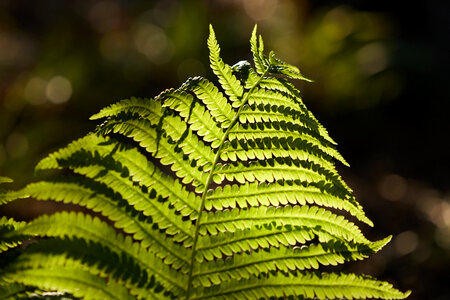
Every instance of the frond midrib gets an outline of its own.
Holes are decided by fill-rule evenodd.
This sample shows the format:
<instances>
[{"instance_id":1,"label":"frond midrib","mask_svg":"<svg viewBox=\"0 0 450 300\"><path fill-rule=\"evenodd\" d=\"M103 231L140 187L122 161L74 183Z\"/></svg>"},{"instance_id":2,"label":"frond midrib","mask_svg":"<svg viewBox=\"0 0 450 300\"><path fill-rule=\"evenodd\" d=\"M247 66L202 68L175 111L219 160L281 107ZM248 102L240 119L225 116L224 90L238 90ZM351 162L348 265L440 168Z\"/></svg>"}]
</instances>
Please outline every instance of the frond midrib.
<instances>
[{"instance_id":1,"label":"frond midrib","mask_svg":"<svg viewBox=\"0 0 450 300\"><path fill-rule=\"evenodd\" d=\"M211 168L208 175L202 195L201 204L199 210L199 214L195 224L194 242L193 243L191 257L191 262L189 267L188 278L188 283L186 295L187 300L189 300L191 295L190 294L192 284L193 276L192 277L194 266L195 258L197 251L196 247L198 239L200 228L202 224L201 222L201 218L205 205L208 190L213 178L214 174L215 168L220 159L221 150L224 144L227 139L229 134L239 119L240 114L248 100L251 93L259 84L259 83L268 71L267 68L265 71L258 79L245 95L245 96L241 105L223 136L220 142Z\"/></svg>"}]
</instances>

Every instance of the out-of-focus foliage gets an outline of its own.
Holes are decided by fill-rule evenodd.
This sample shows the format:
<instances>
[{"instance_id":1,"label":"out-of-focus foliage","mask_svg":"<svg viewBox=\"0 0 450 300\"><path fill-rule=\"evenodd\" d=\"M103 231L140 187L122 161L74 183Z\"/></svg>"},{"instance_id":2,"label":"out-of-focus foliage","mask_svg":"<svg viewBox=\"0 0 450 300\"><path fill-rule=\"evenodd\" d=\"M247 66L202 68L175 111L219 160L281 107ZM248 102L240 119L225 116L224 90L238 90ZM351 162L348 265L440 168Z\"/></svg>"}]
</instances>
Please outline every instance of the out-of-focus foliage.
<instances>
[{"instance_id":1,"label":"out-of-focus foliage","mask_svg":"<svg viewBox=\"0 0 450 300\"><path fill-rule=\"evenodd\" d=\"M313 96L327 111L346 110L355 110L379 104L379 102L391 100L397 96L402 86L399 76L391 67L391 57L394 45L395 29L391 20L381 13L360 11L341 5L342 6L321 8L307 17L307 22L300 17L299 24L288 24L284 26L267 24L267 31L271 32L272 41L289 60L302 64L305 71L316 81L316 85L305 85L305 92ZM292 47L285 47L286 43Z\"/></svg>"},{"instance_id":2,"label":"out-of-focus foliage","mask_svg":"<svg viewBox=\"0 0 450 300\"><path fill-rule=\"evenodd\" d=\"M369 264L373 270L362 270L372 274L388 274L386 280L398 281L400 290L414 289L410 299L449 299L445 283L449 281L450 245L449 203L450 181L448 149L443 146L450 127L448 117L450 93L449 82L450 25L448 1L436 0L405 6L403 2L379 1L234 0L200 1L194 0L128 1L42 1L0 0L0 175L14 178L16 184L9 184L7 188L22 187L39 158L92 129L95 125L86 121L91 114L107 104L132 95L148 97L155 91L178 85L191 74L209 75L204 44L207 26L210 22L221 32L224 60L231 63L247 55L247 34L256 22L268 43L282 57L293 64L302 66L302 72L316 83L296 86L303 92L306 103L337 137L343 157L350 157L351 171L345 170L344 178L349 180L359 199L367 204L368 212L378 227L368 235L376 240L390 232L399 237ZM25 208L10 206L3 212L29 218L43 211L55 210L54 206L30 201Z\"/></svg>"},{"instance_id":3,"label":"out-of-focus foliage","mask_svg":"<svg viewBox=\"0 0 450 300\"><path fill-rule=\"evenodd\" d=\"M359 109L375 105L382 101L389 101L396 97L401 87L401 83L395 71L390 70L390 58L392 50L392 41L393 29L390 21L382 14L356 11L346 6L340 6L318 14L309 27L303 40L299 60L305 61L310 74L314 74L317 85L311 92L318 99L323 99L328 109Z\"/></svg>"}]
</instances>

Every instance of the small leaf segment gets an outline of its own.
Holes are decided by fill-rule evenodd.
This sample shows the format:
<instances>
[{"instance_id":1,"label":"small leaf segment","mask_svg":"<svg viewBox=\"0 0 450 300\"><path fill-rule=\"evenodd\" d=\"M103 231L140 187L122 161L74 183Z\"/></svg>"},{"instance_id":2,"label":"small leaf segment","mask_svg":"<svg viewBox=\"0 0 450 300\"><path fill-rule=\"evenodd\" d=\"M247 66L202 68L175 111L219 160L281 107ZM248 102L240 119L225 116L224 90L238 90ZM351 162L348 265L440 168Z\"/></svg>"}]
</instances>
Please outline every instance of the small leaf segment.
<instances>
[{"instance_id":1,"label":"small leaf segment","mask_svg":"<svg viewBox=\"0 0 450 300\"><path fill-rule=\"evenodd\" d=\"M0 205L24 198L75 204L93 213L63 212L41 216L29 222L19 222L7 217L0 218L0 299L46 298L89 299L263 299L293 297L304 299L402 299L408 296L386 283L366 276L322 271L347 262L364 259L380 250L392 237L373 242L368 240L350 218L373 226L334 166L335 161L349 165L336 149L336 143L302 102L300 93L289 79L309 80L297 68L278 59L272 51L266 57L262 38L256 34L256 25L250 40L254 68L247 60L230 66L221 59L219 46L212 27L207 41L212 72L217 76L220 87L203 77L192 77L179 88L166 90L154 99L131 98L108 106L90 118L103 121L96 130L43 159L36 167L36 171L61 170L65 174L30 184L17 191L0 191ZM0 177L0 184L9 183L11 179Z\"/></svg>"}]
</instances>

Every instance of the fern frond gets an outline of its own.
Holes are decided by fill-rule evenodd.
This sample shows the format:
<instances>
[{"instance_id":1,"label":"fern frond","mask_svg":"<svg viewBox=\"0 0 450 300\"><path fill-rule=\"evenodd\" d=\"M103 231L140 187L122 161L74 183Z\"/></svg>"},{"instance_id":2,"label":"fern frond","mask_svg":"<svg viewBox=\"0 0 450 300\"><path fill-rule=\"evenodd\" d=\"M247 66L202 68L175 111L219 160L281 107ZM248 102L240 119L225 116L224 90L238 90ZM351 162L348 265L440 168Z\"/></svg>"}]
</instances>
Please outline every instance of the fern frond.
<instances>
[{"instance_id":1,"label":"fern frond","mask_svg":"<svg viewBox=\"0 0 450 300\"><path fill-rule=\"evenodd\" d=\"M193 193L187 191L185 187L177 180L165 174L160 170L136 149L124 146L117 141L107 137L103 137L92 134L73 142L66 147L50 155L39 163L36 168L37 170L69 168L77 172L83 170L84 175L92 177L96 177L100 174L95 172L90 172L82 167L93 165L104 166L105 169L118 172L129 178L131 182L139 184L141 189L146 189L153 199L162 198L167 200L169 204L174 206L176 211L180 213L184 216L188 216L192 219L196 219L200 202L200 198ZM80 155L81 153L90 154L90 156Z\"/></svg>"},{"instance_id":2,"label":"fern frond","mask_svg":"<svg viewBox=\"0 0 450 300\"><path fill-rule=\"evenodd\" d=\"M320 273L323 267L363 259L380 250L392 237L371 243L348 217L373 225L334 166L336 160L348 165L336 148L336 144L302 101L300 93L288 79L306 79L297 68L278 59L272 52L266 57L262 37L257 35L255 25L250 42L254 65L242 60L231 67L222 60L214 31L211 26L208 42L211 67L219 82L220 87L202 77L192 77L178 89L168 89L154 98L132 98L110 105L90 118L103 121L95 131L61 149L39 162L36 171L59 170L63 173L55 178L32 183L17 191L0 191L0 205L24 198L75 204L86 209L88 213L62 212L40 217L25 223L4 217L0 219L0 296L20 298L29 297L45 298L47 292L57 292L51 298L63 297L93 299L267 299L272 298L357 299L366 298L403 299L409 294L396 291L390 284L367 277L350 274ZM0 183L11 182L8 178L0 177Z\"/></svg>"},{"instance_id":3,"label":"fern frond","mask_svg":"<svg viewBox=\"0 0 450 300\"><path fill-rule=\"evenodd\" d=\"M160 230L164 230L166 234L173 236L174 241L180 242L184 242L185 245L189 245L192 239L194 230L190 224L183 221L181 215L177 215L167 202L163 202L149 194L141 190L141 188L128 180L121 177L119 173L109 171L108 173L104 168L99 168L96 170L90 166L90 167L81 168L75 171L88 177L92 177L97 181L112 187L113 191L120 195L122 199L132 206L138 211L147 217L151 217L155 225L157 225Z\"/></svg>"},{"instance_id":4,"label":"fern frond","mask_svg":"<svg viewBox=\"0 0 450 300\"><path fill-rule=\"evenodd\" d=\"M11 283L6 283L2 282L1 284L0 282L0 299L18 299L22 297L23 296L27 296L32 292L30 291L34 290L24 285L13 282Z\"/></svg>"},{"instance_id":5,"label":"fern frond","mask_svg":"<svg viewBox=\"0 0 450 300\"><path fill-rule=\"evenodd\" d=\"M249 124L247 128L252 128L251 124L263 122L264 126L270 123L276 123L276 125L285 126L288 132L273 130L270 132L258 130L251 135L246 133L251 133L252 129L248 129L242 133L242 129L230 132L230 138L244 139L251 138L258 138L262 139L267 138L278 138L283 137L288 138L289 136L294 140L304 141L311 144L330 156L348 166L346 161L334 148L325 146L316 139L307 134L304 134L303 123L298 119L292 117L292 116L272 111L260 110L259 109L253 110L249 107L245 107L240 116L239 121L244 124Z\"/></svg>"},{"instance_id":6,"label":"fern frond","mask_svg":"<svg viewBox=\"0 0 450 300\"><path fill-rule=\"evenodd\" d=\"M372 226L373 224L366 216L361 207L350 201L332 194L332 191L327 192L325 188L295 181L284 181L286 182L262 183L246 183L242 185L226 185L223 187L218 187L215 191L210 190L206 200L205 208L209 210L213 208L217 210L239 207L241 208L263 206L271 206L300 205L313 204L347 211L359 220Z\"/></svg>"},{"instance_id":7,"label":"fern frond","mask_svg":"<svg viewBox=\"0 0 450 300\"><path fill-rule=\"evenodd\" d=\"M249 93L249 105L268 107L272 110L277 111L283 112L287 114L294 114L303 115L307 114L307 109L299 99L292 95L268 89L254 89L250 95ZM305 125L313 129L318 125L311 120L306 120ZM263 78L260 83L261 86L264 87L263 83L269 80Z\"/></svg>"},{"instance_id":8,"label":"fern frond","mask_svg":"<svg viewBox=\"0 0 450 300\"><path fill-rule=\"evenodd\" d=\"M152 124L156 124L162 114L162 107L160 103L152 99L148 99L132 97L132 98L123 100L119 102L104 108L98 113L90 117L91 120L96 120L126 114L137 114L141 117L146 118L150 120Z\"/></svg>"},{"instance_id":9,"label":"fern frond","mask_svg":"<svg viewBox=\"0 0 450 300\"><path fill-rule=\"evenodd\" d=\"M309 82L313 81L303 76L298 68L292 65L288 64L281 60L275 57L275 55L273 51L271 51L269 55L270 68L269 70L271 74L280 74L284 75L289 78L294 79L299 79L304 80Z\"/></svg>"},{"instance_id":10,"label":"fern frond","mask_svg":"<svg viewBox=\"0 0 450 300\"><path fill-rule=\"evenodd\" d=\"M273 166L275 162L282 165L284 164L289 166L295 165L317 173L319 175L323 175L327 181L337 183L329 186L336 190L340 190L339 194L343 194L343 199L351 198L351 190L340 177L335 168L333 162L328 160L329 156L325 153L321 152L318 148L300 139L294 139L286 133L286 137L258 138L245 140L236 138L225 144L220 153L221 159L229 165L237 165L237 161L241 161L246 165L263 160L263 164L267 163ZM254 135L258 135L257 130ZM271 132L276 130L267 130ZM240 131L245 133L248 131ZM355 200L355 205L358 206ZM232 168L231 166L225 168Z\"/></svg>"},{"instance_id":11,"label":"fern frond","mask_svg":"<svg viewBox=\"0 0 450 300\"><path fill-rule=\"evenodd\" d=\"M266 58L263 53L264 47L263 43L259 44L258 38L257 35L257 25L255 25L250 39L251 51L253 55L253 59L257 73L260 74L264 74L267 68L268 63Z\"/></svg>"},{"instance_id":12,"label":"fern frond","mask_svg":"<svg viewBox=\"0 0 450 300\"><path fill-rule=\"evenodd\" d=\"M67 251L67 249L77 249L77 251L64 254L67 256L72 256L80 261L87 258L90 255L97 255L104 256L91 260L88 265L106 264L101 268L95 271L99 273L103 269L120 268L118 257L125 260L122 266L123 270L117 270L116 278L119 279L124 276L130 276L133 284L138 284L140 280L153 276L158 282L168 290L176 294L180 293L184 287L183 283L186 279L182 269L183 264L179 260L184 258L181 254L180 248L177 250L178 260L168 252L154 247L147 251L141 248L141 244L134 242L128 237L116 233L115 230L97 218L93 218L87 215L63 212L55 214L51 216L43 216L34 220L14 234L23 234L44 237L55 237L65 239L69 238L73 240L60 242L51 247L42 246L38 249L48 254L56 251L58 253ZM135 267L148 274L139 279L133 278L129 273L128 267L132 270L130 263L135 264ZM62 246L61 243L77 243L74 238L79 239L78 245L72 248ZM90 254L86 247L97 247L97 249ZM80 245L86 240L87 245ZM51 239L48 243L54 243ZM47 252L44 250L52 248ZM98 246L94 246L95 242ZM99 252L106 252L102 254Z\"/></svg>"},{"instance_id":13,"label":"fern frond","mask_svg":"<svg viewBox=\"0 0 450 300\"><path fill-rule=\"evenodd\" d=\"M146 100L133 98L130 100L126 100L107 108L90 118L95 119L107 117L117 117L114 120L120 122L128 117L126 113L138 113L141 118L146 118L149 122L148 127L154 126L162 122L157 129L163 130L165 134L169 139L169 143L175 142L192 161L196 161L199 166L203 166L208 163L210 166L213 159L210 148L204 146L203 142L198 140L197 136L187 131L186 123L182 122L179 117L165 116L164 108L159 103L152 100ZM108 123L114 121L109 119L102 127L108 128ZM156 143L158 143L162 136L156 136ZM143 127L147 126L144 124L139 124Z\"/></svg>"},{"instance_id":14,"label":"fern frond","mask_svg":"<svg viewBox=\"0 0 450 300\"><path fill-rule=\"evenodd\" d=\"M322 240L331 241L334 237L316 229L312 229L304 226L302 227L264 225L254 228L249 228L227 232L221 232L215 235L211 235L199 236L196 258L197 262L201 263L205 260L209 261L215 259L219 259L231 256L236 253L249 252L260 249L268 249L269 247L292 246L305 243L312 240L316 235Z\"/></svg>"},{"instance_id":15,"label":"fern frond","mask_svg":"<svg viewBox=\"0 0 450 300\"><path fill-rule=\"evenodd\" d=\"M297 104L302 105L300 106L304 109L306 108L303 103L300 96L300 91L298 91L292 83L288 80L283 78L266 77L262 79L260 83L260 87L266 89L264 90L268 90L291 96L295 99L296 99ZM294 94L293 92L295 89L296 93Z\"/></svg>"},{"instance_id":16,"label":"fern frond","mask_svg":"<svg viewBox=\"0 0 450 300\"><path fill-rule=\"evenodd\" d=\"M334 191L346 199L351 198L351 190L342 180L336 172L328 170L316 164L310 162L298 160L293 160L289 158L278 158L274 159L259 160L248 162L233 162L229 164L219 165L216 168L216 173L214 179L216 183L221 183L225 177L229 182L234 180L242 184L246 182L252 182L257 181L261 183L266 182L270 183L278 181L298 181L310 184L316 183L317 184L324 182L325 185L330 184L334 186Z\"/></svg>"},{"instance_id":17,"label":"fern frond","mask_svg":"<svg viewBox=\"0 0 450 300\"><path fill-rule=\"evenodd\" d=\"M334 164L321 156L326 154L320 152L314 147L307 143L303 143L304 148L298 148L292 139L275 138L271 139L258 139L260 138L246 140L242 139L235 139L228 142L223 146L220 152L220 158L226 162L230 161L235 162L239 160L242 161L258 160L275 159L285 159L289 158L293 160L309 161L325 167L329 170L334 170Z\"/></svg>"},{"instance_id":18,"label":"fern frond","mask_svg":"<svg viewBox=\"0 0 450 300\"><path fill-rule=\"evenodd\" d=\"M278 78L266 77L261 80L260 85L263 89L276 91L291 96L298 100L296 102L302 107L304 111L306 111L312 121L316 124L321 135L325 137L327 141L335 145L337 144L329 135L327 131L317 120L314 116L311 111L309 111L303 103L301 99L302 98L299 90L297 90L293 84L289 81L282 78Z\"/></svg>"},{"instance_id":19,"label":"fern frond","mask_svg":"<svg viewBox=\"0 0 450 300\"><path fill-rule=\"evenodd\" d=\"M207 142L211 142L211 148L217 148L224 134L216 124L216 123L208 110L194 100L193 96L183 91L177 90L167 90L159 95L158 98L163 102L163 107L168 107L179 113L182 118L190 125L190 129L195 132Z\"/></svg>"},{"instance_id":20,"label":"fern frond","mask_svg":"<svg viewBox=\"0 0 450 300\"><path fill-rule=\"evenodd\" d=\"M411 292L403 293L395 289L389 283L375 280L367 276L358 276L354 274L316 273L303 273L297 272L292 275L279 275L256 278L252 278L248 280L230 281L217 286L196 289L195 295L192 299L256 299L275 297L280 298L292 296L299 297L323 299L364 299L371 298L394 299L405 299Z\"/></svg>"},{"instance_id":21,"label":"fern frond","mask_svg":"<svg viewBox=\"0 0 450 300\"><path fill-rule=\"evenodd\" d=\"M284 164L272 159L270 160L264 160L247 163L235 163L222 165L218 167L215 174L219 176L222 175L229 181L236 181L242 184L246 182L252 182L256 181L261 182L273 182L281 180L298 180L307 182L311 182L325 180L326 178L313 170L301 167L300 161L294 161L290 164ZM216 182L221 184L222 180Z\"/></svg>"},{"instance_id":22,"label":"fern frond","mask_svg":"<svg viewBox=\"0 0 450 300\"><path fill-rule=\"evenodd\" d=\"M203 103L208 109L212 116L215 118L216 122L220 123L221 127L225 129L229 127L234 117L235 113L231 106L223 95L218 89L215 85L206 79L201 77L195 77L189 79L182 87L188 87L190 91L194 92L195 94Z\"/></svg>"},{"instance_id":23,"label":"fern frond","mask_svg":"<svg viewBox=\"0 0 450 300\"><path fill-rule=\"evenodd\" d=\"M0 184L3 183L10 183L14 181L11 179L11 178L0 176Z\"/></svg>"},{"instance_id":24,"label":"fern frond","mask_svg":"<svg viewBox=\"0 0 450 300\"><path fill-rule=\"evenodd\" d=\"M79 270L73 270L65 266L61 267L47 266L41 258L39 261L40 265L33 265L26 268L13 268L5 272L2 276L7 281L17 282L29 286L34 286L44 290L56 290L70 293L78 297L82 297L85 299L116 299L120 300L127 299L136 299L129 294L127 289L113 281L106 282L106 280L87 271Z\"/></svg>"},{"instance_id":25,"label":"fern frond","mask_svg":"<svg viewBox=\"0 0 450 300\"><path fill-rule=\"evenodd\" d=\"M253 276L258 277L261 273L267 274L278 270L285 273L298 270L313 269L318 269L320 265L336 265L341 264L347 261L361 260L376 252L387 243L390 241L391 237L385 239L368 245L331 241L327 243L317 244L295 248L283 246L277 247L271 247L266 250L262 250L250 252L243 252L232 256L226 259L218 261L211 261L197 265L198 267L194 272L194 286L203 286L205 287L218 284L230 280L234 280L247 279Z\"/></svg>"},{"instance_id":26,"label":"fern frond","mask_svg":"<svg viewBox=\"0 0 450 300\"><path fill-rule=\"evenodd\" d=\"M270 52L269 57L266 57L263 52L264 52L264 44L261 36L257 37L257 27L255 24L250 42L254 60L255 67L258 74L263 74L267 71L272 74L277 74L284 75L292 79L299 79L311 82L311 80L303 76L300 72L298 68L292 65L286 63L276 57L273 51Z\"/></svg>"},{"instance_id":27,"label":"fern frond","mask_svg":"<svg viewBox=\"0 0 450 300\"><path fill-rule=\"evenodd\" d=\"M220 211L213 213L209 213L205 215L205 220L201 223L200 234L217 234L218 232L233 231L239 229L251 228L256 226L260 226L273 224L275 226L281 225L298 226L305 226L311 228L319 228L332 235L346 241L353 241L359 243L370 243L363 235L357 226L347 220L342 216L336 215L329 211L315 206L310 207L306 206L288 206L275 208L273 207L253 207L246 209L232 209L228 211Z\"/></svg>"},{"instance_id":28,"label":"fern frond","mask_svg":"<svg viewBox=\"0 0 450 300\"><path fill-rule=\"evenodd\" d=\"M115 226L125 231L126 233L133 234L134 239L141 241L141 245L146 248L150 248L151 251L158 253L164 258L169 257L167 261L178 267L186 263L185 255L189 253L187 249L176 244L164 234L160 232L158 228L154 228L151 223L141 222L139 214L133 214L131 210L122 204L121 206L114 200L105 195L100 192L83 187L75 182L62 183L40 182L29 185L19 192L16 192L18 197L23 198L31 196L39 200L46 200L61 201L65 203L71 203L80 205L101 213L106 217L113 221ZM46 223L49 227L44 230L50 230L53 223L51 221ZM90 221L81 219L79 223L85 223Z\"/></svg>"},{"instance_id":29,"label":"fern frond","mask_svg":"<svg viewBox=\"0 0 450 300\"><path fill-rule=\"evenodd\" d=\"M5 204L14 200L16 199L12 198L11 198L7 196L9 194L4 191L4 190L0 188L0 205ZM13 180L7 177L4 177L0 176L0 184L6 183L10 183L14 181Z\"/></svg>"},{"instance_id":30,"label":"fern frond","mask_svg":"<svg viewBox=\"0 0 450 300\"><path fill-rule=\"evenodd\" d=\"M193 233L193 227L183 221L181 215L169 207L177 202L171 201L161 201L163 196L155 190L149 190L152 186L151 184L145 185L139 185L124 174L130 173L117 161L112 160L111 156L104 157L94 156L90 152L77 151L72 155L63 160L59 154L59 165L63 165L79 174L103 184L104 187L110 186L110 199L116 198L116 203L120 200L126 202L130 207L127 211L131 211L131 207L135 210L135 214L139 213L147 217L151 217L155 225L157 225L159 230L163 230L167 234L173 236L174 241L181 242L188 246L192 241ZM87 189L82 189L76 194L79 196L86 195L84 200L80 200L75 197L72 201L80 205L89 207L89 202L94 205L93 209L100 212L109 218L111 209L115 202L107 199L95 200L96 197L89 198L89 195L93 195L98 196L108 192L101 186L93 186L90 184ZM62 199L58 194L60 190L63 195L70 194L71 188L75 189L81 184L89 184L89 181L83 182L78 181L70 183L53 184L52 195L41 196L40 192L31 194L36 197L47 199L53 195L54 199ZM180 210L186 209L182 203L178 203ZM121 222L117 214L116 215L114 221ZM153 178L157 178L157 174L153 174ZM45 186L38 189L45 190ZM124 228L127 232L130 229ZM70 197L66 197L66 202ZM133 156L128 155L129 158Z\"/></svg>"},{"instance_id":31,"label":"fern frond","mask_svg":"<svg viewBox=\"0 0 450 300\"><path fill-rule=\"evenodd\" d=\"M18 222L11 218L6 218L8 217L4 216L0 218L0 253L5 251L11 248L13 248L21 244L23 240L28 239L28 236L17 236L13 238L7 238L8 233L18 230L26 224L25 222Z\"/></svg>"},{"instance_id":32,"label":"fern frond","mask_svg":"<svg viewBox=\"0 0 450 300\"><path fill-rule=\"evenodd\" d=\"M214 31L212 26L210 24L210 32L207 44L210 52L209 56L210 58L211 67L216 76L217 76L220 83L225 92L229 97L233 104L233 107L239 107L242 105L242 101L244 90L240 83L232 73L232 70L230 66L223 62L220 56L220 48L217 42Z\"/></svg>"},{"instance_id":33,"label":"fern frond","mask_svg":"<svg viewBox=\"0 0 450 300\"><path fill-rule=\"evenodd\" d=\"M167 201L161 201L156 197L156 193L150 194L143 188L138 186L127 178L122 177L120 173L108 170L103 167L95 167L91 165L89 166L74 168L76 172L111 187L112 191L131 206L138 212L143 214L144 216L152 218L153 222L157 226L159 230L163 230L166 234L171 235L176 242L182 242L186 245L191 245L194 229L190 224L183 221L181 216L172 209Z\"/></svg>"},{"instance_id":34,"label":"fern frond","mask_svg":"<svg viewBox=\"0 0 450 300\"><path fill-rule=\"evenodd\" d=\"M117 252L110 248L98 242L86 241L82 239L72 238L57 238L53 239L42 240L30 246L27 254L23 255L12 264L8 266L8 269L26 269L35 267L37 261L45 260L47 265L51 268L58 267L65 267L68 269L89 271L92 274L110 280L114 280L128 289L132 295L138 296L143 299L149 294L158 294L154 291L159 286L164 287L166 294L175 295L181 295L183 291L180 286L183 282L183 278L181 274L177 274L166 267L158 263L154 264L155 260L146 253L135 252L133 257L127 253L134 251L122 252ZM133 245L129 243L124 243L133 250ZM178 275L178 281L172 283L171 280L177 277ZM66 249L75 249L69 253ZM145 267L151 266L151 270ZM146 293L142 294L143 289ZM156 268L157 272L153 272Z\"/></svg>"},{"instance_id":35,"label":"fern frond","mask_svg":"<svg viewBox=\"0 0 450 300\"><path fill-rule=\"evenodd\" d=\"M309 115L308 111L300 101L298 101L296 97L268 90L260 89L250 93L248 103L254 112L258 107L258 111L277 112L287 116L291 116L295 120L299 120L295 123L302 127L302 131L309 134L313 138L318 140L323 144L330 146L330 141L328 141L327 136L323 136L320 130L320 124Z\"/></svg>"},{"instance_id":36,"label":"fern frond","mask_svg":"<svg viewBox=\"0 0 450 300\"><path fill-rule=\"evenodd\" d=\"M192 183L195 187L202 188L206 182L206 174L194 167L192 167L190 162L184 159L184 154L180 152L174 152L176 145L170 144L168 140L161 138L156 129L150 126L146 120L133 120L111 120L103 126L102 131L103 134L114 133L123 135L132 139L148 152L155 155L155 158L160 159L160 163L164 165L169 165L179 178L183 178L182 182L186 184Z\"/></svg>"},{"instance_id":37,"label":"fern frond","mask_svg":"<svg viewBox=\"0 0 450 300\"><path fill-rule=\"evenodd\" d=\"M120 121L128 118L127 114L138 114L140 118L146 118L149 122L149 127L157 125L162 125L158 129L163 130L166 135L170 138L170 142L176 142L182 139L182 143L177 144L192 161L196 161L198 165L203 166L208 163L211 164L213 157L210 149L204 146L202 142L198 140L196 136L186 131L186 123L181 121L178 117L165 116L165 109L158 100L132 98L129 100L124 100L118 103L103 109L97 114L90 118L95 119L117 117L116 121ZM205 112L200 113L202 116L201 121L205 120ZM182 111L181 115L185 116L185 111ZM107 127L108 122L102 126ZM194 122L199 120L194 118ZM181 108L178 104L177 109ZM198 109L194 111L199 113ZM218 135L218 132L212 132ZM190 97L188 94L184 96ZM168 99L168 94L165 95ZM186 111L189 108L185 107Z\"/></svg>"}]
</instances>

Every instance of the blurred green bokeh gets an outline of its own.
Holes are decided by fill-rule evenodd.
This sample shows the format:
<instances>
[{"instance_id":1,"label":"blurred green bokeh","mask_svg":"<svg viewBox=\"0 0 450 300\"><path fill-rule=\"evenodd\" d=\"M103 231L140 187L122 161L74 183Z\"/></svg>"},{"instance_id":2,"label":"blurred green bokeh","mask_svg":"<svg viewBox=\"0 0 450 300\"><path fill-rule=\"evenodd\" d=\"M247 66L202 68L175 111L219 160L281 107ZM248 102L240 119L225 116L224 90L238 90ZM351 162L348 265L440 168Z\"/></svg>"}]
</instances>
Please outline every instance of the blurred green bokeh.
<instances>
[{"instance_id":1,"label":"blurred green bokeh","mask_svg":"<svg viewBox=\"0 0 450 300\"><path fill-rule=\"evenodd\" d=\"M339 143L341 152L352 165L351 169L340 167L342 173L376 225L374 229L366 228L367 235L373 239L395 234L394 240L382 253L365 262L352 264L349 269L356 272L366 272L397 283L401 290L413 289L410 299L450 299L448 290L450 259L450 185L448 147L444 146L450 129L448 117L450 95L449 78L450 29L449 6L445 1L430 1L414 7L388 1L369 3L361 1L324 1L320 3L304 0L229 0L207 1L182 0L140 1L24 1L0 0L0 176L12 177L16 182L4 186L17 189L33 179L33 167L43 156L92 130L96 125L87 119L105 105L132 96L153 97L165 89L178 86L190 76L201 75L212 78L206 46L208 24L213 24L226 62L231 65L242 59L251 60L248 42L252 28L256 22L268 49L272 49L287 62L299 66L304 75L315 81L309 84L297 82L306 103ZM57 209L52 204L29 201L22 205L14 204L2 208L1 213L25 219Z\"/></svg>"}]
</instances>

